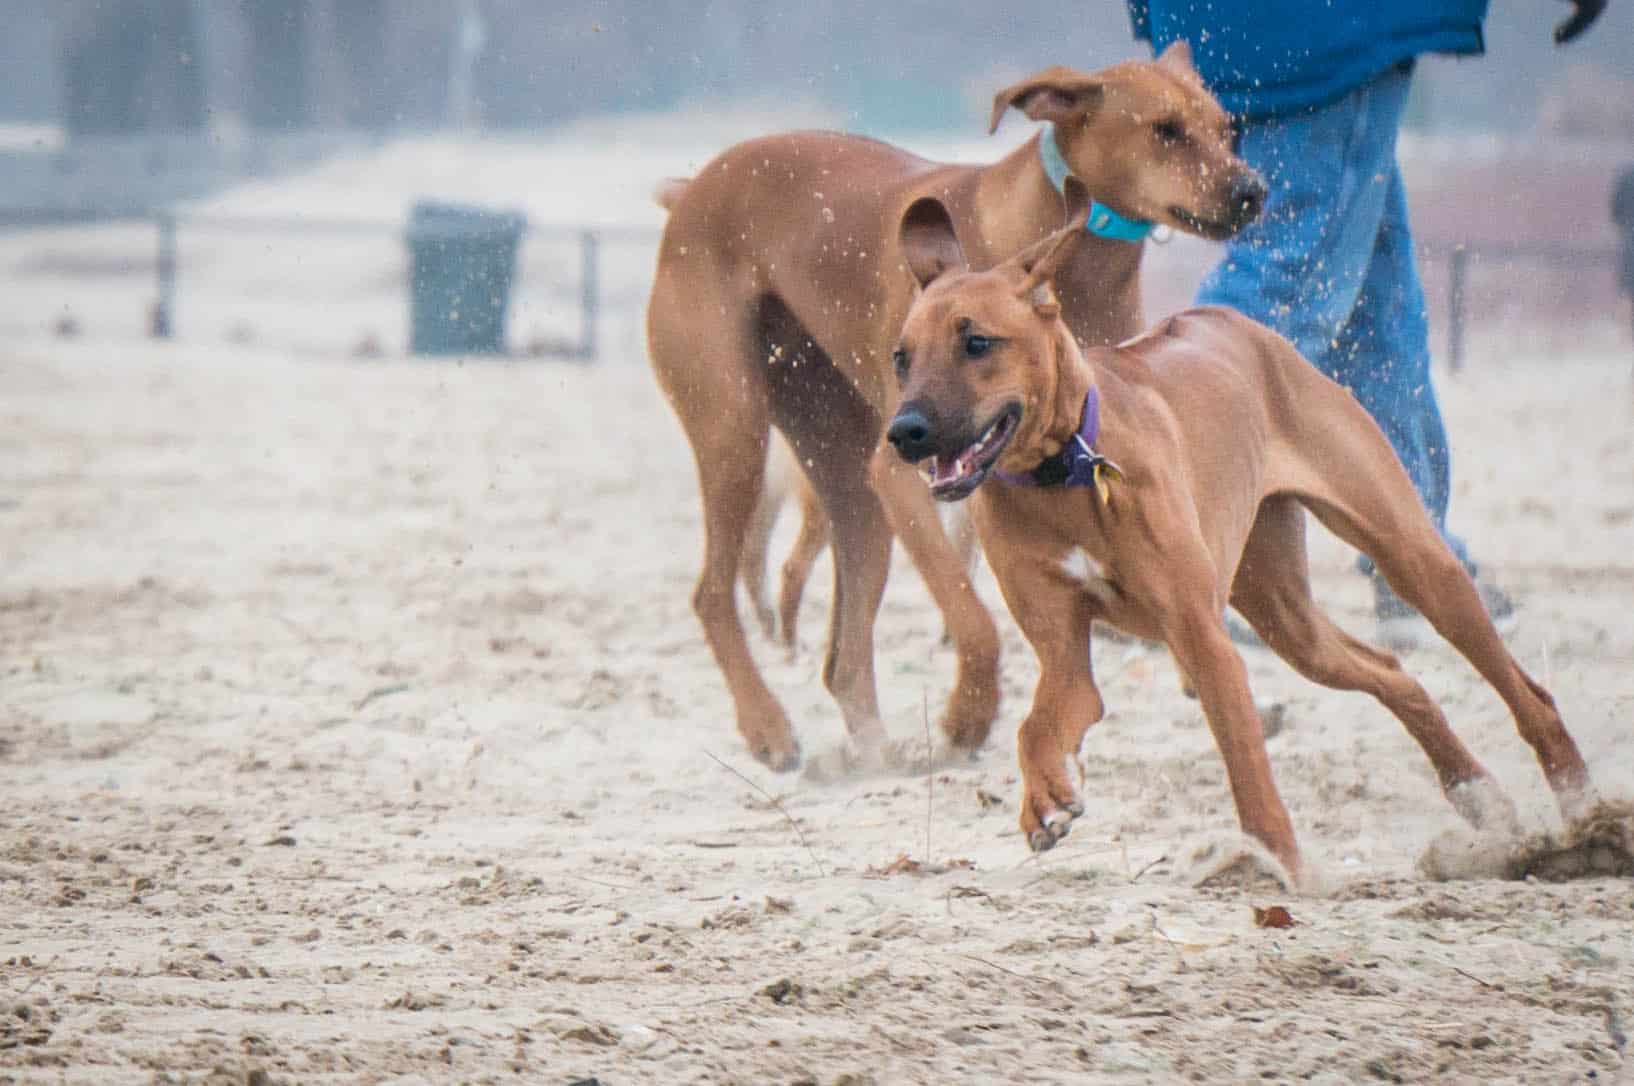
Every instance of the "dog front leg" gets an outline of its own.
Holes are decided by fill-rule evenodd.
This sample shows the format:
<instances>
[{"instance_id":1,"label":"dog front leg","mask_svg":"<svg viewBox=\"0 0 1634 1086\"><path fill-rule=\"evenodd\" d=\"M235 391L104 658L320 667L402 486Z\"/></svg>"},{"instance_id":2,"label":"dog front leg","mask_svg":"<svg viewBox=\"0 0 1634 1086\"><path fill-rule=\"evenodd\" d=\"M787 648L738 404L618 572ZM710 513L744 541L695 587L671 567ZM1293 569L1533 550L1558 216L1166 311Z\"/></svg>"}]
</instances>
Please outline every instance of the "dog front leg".
<instances>
[{"instance_id":1,"label":"dog front leg","mask_svg":"<svg viewBox=\"0 0 1634 1086\"><path fill-rule=\"evenodd\" d=\"M1015 520L998 516L984 526L983 542L1009 608L1039 658L1040 674L1032 705L1018 732L1018 761L1024 786L1019 826L1033 851L1051 849L1085 808L1068 772L1069 759L1078 753L1088 728L1101 719L1105 708L1093 676L1090 648L1091 627L1096 611L1094 598L1072 579L1056 553L1005 530Z\"/></svg>"},{"instance_id":2,"label":"dog front leg","mask_svg":"<svg viewBox=\"0 0 1634 1086\"><path fill-rule=\"evenodd\" d=\"M914 469L904 464L894 451L883 445L874 457L871 477L893 531L910 555L943 616L946 630L954 643L958 661L955 685L949 696L940 725L948 739L957 749L974 750L985 742L999 706L998 668L999 640L995 621L973 588L969 566L944 532L933 497Z\"/></svg>"},{"instance_id":3,"label":"dog front leg","mask_svg":"<svg viewBox=\"0 0 1634 1086\"><path fill-rule=\"evenodd\" d=\"M1207 588L1192 594L1178 608L1168 608L1163 633L1181 671L1192 680L1223 761L1242 830L1265 845L1296 880L1300 873L1300 859L1291 820L1277 790L1266 751L1262 720L1252 697L1245 664L1229 638L1222 619L1223 605Z\"/></svg>"}]
</instances>

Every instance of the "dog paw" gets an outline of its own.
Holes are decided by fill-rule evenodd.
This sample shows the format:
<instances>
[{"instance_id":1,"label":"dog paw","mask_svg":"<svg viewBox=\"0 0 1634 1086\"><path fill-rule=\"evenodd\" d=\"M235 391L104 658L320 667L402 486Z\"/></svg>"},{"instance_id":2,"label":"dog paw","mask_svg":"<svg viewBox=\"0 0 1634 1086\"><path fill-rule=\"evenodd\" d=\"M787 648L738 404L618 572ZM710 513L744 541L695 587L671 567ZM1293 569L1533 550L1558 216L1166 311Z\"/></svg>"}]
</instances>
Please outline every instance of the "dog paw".
<instances>
[{"instance_id":1,"label":"dog paw","mask_svg":"<svg viewBox=\"0 0 1634 1086\"><path fill-rule=\"evenodd\" d=\"M1018 753L1023 789L1019 821L1022 833L1033 852L1048 850L1068 834L1072 821L1084 813L1085 807L1071 780L1068 755L1061 748L1060 736L1054 729L1038 727L1030 718L1023 726L1018 739Z\"/></svg>"},{"instance_id":2,"label":"dog paw","mask_svg":"<svg viewBox=\"0 0 1634 1086\"><path fill-rule=\"evenodd\" d=\"M882 735L877 737L870 733L861 738L849 737L840 743L817 750L805 762L802 777L814 783L828 783L853 777L878 775L890 769L888 744Z\"/></svg>"},{"instance_id":3,"label":"dog paw","mask_svg":"<svg viewBox=\"0 0 1634 1086\"><path fill-rule=\"evenodd\" d=\"M1242 833L1215 833L1187 843L1178 850L1175 876L1180 883L1199 888L1232 889L1251 892L1316 892L1323 883L1312 869L1305 867L1297 873L1273 854L1262 842Z\"/></svg>"},{"instance_id":4,"label":"dog paw","mask_svg":"<svg viewBox=\"0 0 1634 1086\"><path fill-rule=\"evenodd\" d=\"M879 754L884 769L909 776L923 774L931 771L966 766L976 760L976 751L952 743L944 738L932 738L928 743L922 736L908 739L889 739L880 747Z\"/></svg>"},{"instance_id":5,"label":"dog paw","mask_svg":"<svg viewBox=\"0 0 1634 1086\"><path fill-rule=\"evenodd\" d=\"M798 767L801 759L801 750L787 716L776 702L770 699L744 699L737 703L737 723L739 731L751 755L759 762L775 772L788 772Z\"/></svg>"},{"instance_id":6,"label":"dog paw","mask_svg":"<svg viewBox=\"0 0 1634 1086\"><path fill-rule=\"evenodd\" d=\"M1446 794L1456 811L1475 829L1500 836L1517 837L1521 834L1518 814L1513 802L1496 782L1488 776L1456 784L1446 790Z\"/></svg>"},{"instance_id":7,"label":"dog paw","mask_svg":"<svg viewBox=\"0 0 1634 1086\"><path fill-rule=\"evenodd\" d=\"M975 758L974 752L957 748L944 741L932 740L928 747L923 738L901 740L869 737L859 740L853 737L844 743L815 752L805 763L804 777L818 784L858 776L919 776L932 771L969 765Z\"/></svg>"},{"instance_id":8,"label":"dog paw","mask_svg":"<svg viewBox=\"0 0 1634 1086\"><path fill-rule=\"evenodd\" d=\"M768 604L762 603L757 601L754 605L755 616L765 637L775 643L779 641L778 633L777 612Z\"/></svg>"},{"instance_id":9,"label":"dog paw","mask_svg":"<svg viewBox=\"0 0 1634 1086\"><path fill-rule=\"evenodd\" d=\"M1047 784L1041 789L1028 788L1022 802L1022 829L1031 850L1035 852L1047 851L1069 834L1073 821L1084 814L1085 806L1072 791L1063 774L1060 780Z\"/></svg>"},{"instance_id":10,"label":"dog paw","mask_svg":"<svg viewBox=\"0 0 1634 1086\"><path fill-rule=\"evenodd\" d=\"M1028 833L1028 841L1030 849L1035 852L1049 851L1058 842L1069 834L1072 822L1084 812L1083 804L1074 801L1064 808L1050 811L1040 820L1039 828Z\"/></svg>"},{"instance_id":11,"label":"dog paw","mask_svg":"<svg viewBox=\"0 0 1634 1086\"><path fill-rule=\"evenodd\" d=\"M782 773L794 771L801 763L801 749L797 741L791 735L775 739L769 738L750 741L749 748L752 755L759 762L775 772Z\"/></svg>"},{"instance_id":12,"label":"dog paw","mask_svg":"<svg viewBox=\"0 0 1634 1086\"><path fill-rule=\"evenodd\" d=\"M963 703L957 706L950 706L940 725L942 734L947 744L953 748L968 752L974 752L986 743L997 711L997 698L989 702L985 700L977 704Z\"/></svg>"}]
</instances>

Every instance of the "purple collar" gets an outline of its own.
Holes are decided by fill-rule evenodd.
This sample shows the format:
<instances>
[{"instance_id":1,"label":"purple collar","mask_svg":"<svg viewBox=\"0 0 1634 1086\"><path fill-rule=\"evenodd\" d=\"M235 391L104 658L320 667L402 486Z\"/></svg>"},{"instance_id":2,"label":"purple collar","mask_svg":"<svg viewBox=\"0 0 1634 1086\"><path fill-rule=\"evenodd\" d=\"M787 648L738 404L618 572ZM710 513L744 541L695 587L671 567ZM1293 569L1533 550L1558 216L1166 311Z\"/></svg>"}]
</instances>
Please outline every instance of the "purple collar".
<instances>
[{"instance_id":1,"label":"purple collar","mask_svg":"<svg viewBox=\"0 0 1634 1086\"><path fill-rule=\"evenodd\" d=\"M1100 421L1099 389L1092 385L1087 393L1079 426L1072 438L1056 455L1046 459L1030 472L1017 474L995 469L993 473L999 480L1013 485L1047 487L1051 486L1094 487L1105 502L1110 499L1105 477L1121 479L1122 473L1113 462L1095 450Z\"/></svg>"}]
</instances>

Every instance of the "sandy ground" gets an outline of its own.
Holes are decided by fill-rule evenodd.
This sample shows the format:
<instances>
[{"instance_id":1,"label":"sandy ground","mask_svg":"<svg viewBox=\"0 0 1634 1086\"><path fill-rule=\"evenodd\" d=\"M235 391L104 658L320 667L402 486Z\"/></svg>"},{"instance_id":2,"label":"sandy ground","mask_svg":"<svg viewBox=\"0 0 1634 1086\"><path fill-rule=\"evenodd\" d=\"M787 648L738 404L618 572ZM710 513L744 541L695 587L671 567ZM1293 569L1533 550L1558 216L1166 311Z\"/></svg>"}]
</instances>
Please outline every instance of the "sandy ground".
<instances>
[{"instance_id":1,"label":"sandy ground","mask_svg":"<svg viewBox=\"0 0 1634 1086\"><path fill-rule=\"evenodd\" d=\"M993 742L975 762L832 783L769 774L746 756L688 602L701 544L691 456L639 357L640 252L617 258L602 366L407 361L394 353L402 291L389 239L318 257L311 245L257 262L199 241L175 345L141 341L150 233L104 227L0 244L0 723L0 1081L763 1083L1313 1081L1634 1081L1634 896L1629 879L1437 882L1418 861L1459 824L1403 729L1368 699L1313 689L1262 650L1247 653L1257 693L1284 706L1271 757L1321 891L1298 896L1263 882L1194 884L1212 855L1235 855L1233 808L1206 727L1161 654L1109 643L1096 650L1110 717L1090 733L1082 764L1090 814L1056 852L1030 858L1017 832L1013 734L1037 671L1006 618L1005 700ZM1634 799L1634 404L1627 354L1582 347L1605 328L1476 341L1468 373L1441 386L1456 444L1455 524L1524 607L1512 649L1554 692L1606 795ZM881 699L893 733L920 739L951 678L937 615L900 558L879 627ZM1558 828L1540 772L1497 700L1450 650L1432 645L1406 658L1540 833ZM817 674L829 593L825 560L809 594L796 661L755 642L810 751L834 749L843 729ZM1343 548L1316 541L1317 589L1342 624L1367 635L1370 599ZM318 175L314 195L240 193L216 210L313 208L344 218L351 166ZM540 207L565 180L533 160L484 192L530 192ZM386 359L348 359L348 345L383 322ZM1297 927L1256 928L1254 907L1285 906ZM77 317L77 339L47 335L60 313ZM642 166L684 172L691 151ZM553 303L523 292L522 319ZM354 197L402 207L402 191Z\"/></svg>"},{"instance_id":2,"label":"sandy ground","mask_svg":"<svg viewBox=\"0 0 1634 1086\"><path fill-rule=\"evenodd\" d=\"M768 774L745 756L687 603L699 539L690 458L642 368L297 359L252 351L40 339L0 357L3 566L0 570L0 1080L92 1082L266 1072L275 1081L488 1081L526 1075L622 1082L1360 1080L1574 1081L1615 1079L1634 1020L1634 901L1628 880L1432 883L1414 862L1455 820L1403 730L1366 699L1309 688L1262 651L1249 654L1258 691L1288 706L1271 753L1306 849L1331 885L1319 896L1189 884L1189 857L1233 827L1232 806L1204 725L1160 656L1104 645L1098 662L1112 713L1085 745L1087 819L1060 850L1030 859L1015 831L1014 728L1034 667L1011 630L1003 718L991 748L971 765L826 785ZM1606 792L1632 795L1634 453L1626 367L1609 357L1494 367L1444 390L1461 455L1460 523L1525 607L1513 647L1552 686ZM899 564L882 620L881 673L890 726L911 739L949 680L936 617L911 573ZM1495 699L1449 651L1432 647L1409 659L1537 826L1553 818L1537 769ZM764 646L767 667L812 748L839 742L841 725L815 674L827 585L816 586L794 665ZM1342 622L1366 629L1366 595L1336 544L1322 544L1316 571ZM1256 929L1252 906L1286 905L1298 927ZM885 873L904 855L928 869Z\"/></svg>"}]
</instances>

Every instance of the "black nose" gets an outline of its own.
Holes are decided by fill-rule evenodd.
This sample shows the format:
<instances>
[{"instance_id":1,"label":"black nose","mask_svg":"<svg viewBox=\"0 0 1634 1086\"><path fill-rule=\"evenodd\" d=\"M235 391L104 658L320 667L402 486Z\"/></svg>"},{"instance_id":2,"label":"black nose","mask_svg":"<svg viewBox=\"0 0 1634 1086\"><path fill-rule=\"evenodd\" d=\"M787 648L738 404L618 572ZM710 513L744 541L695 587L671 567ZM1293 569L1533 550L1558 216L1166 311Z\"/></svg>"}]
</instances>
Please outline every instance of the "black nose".
<instances>
[{"instance_id":1,"label":"black nose","mask_svg":"<svg viewBox=\"0 0 1634 1086\"><path fill-rule=\"evenodd\" d=\"M887 438L902 458L911 463L918 461L932 454L931 441L934 435L933 424L925 410L917 404L904 404L888 427Z\"/></svg>"},{"instance_id":2,"label":"black nose","mask_svg":"<svg viewBox=\"0 0 1634 1086\"><path fill-rule=\"evenodd\" d=\"M1233 178L1229 195L1231 218L1234 224L1241 226L1251 222L1258 218L1263 209L1268 190L1262 178L1255 172Z\"/></svg>"}]
</instances>

